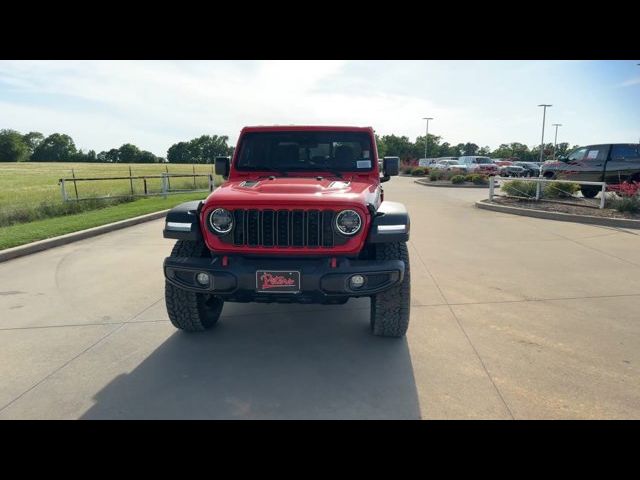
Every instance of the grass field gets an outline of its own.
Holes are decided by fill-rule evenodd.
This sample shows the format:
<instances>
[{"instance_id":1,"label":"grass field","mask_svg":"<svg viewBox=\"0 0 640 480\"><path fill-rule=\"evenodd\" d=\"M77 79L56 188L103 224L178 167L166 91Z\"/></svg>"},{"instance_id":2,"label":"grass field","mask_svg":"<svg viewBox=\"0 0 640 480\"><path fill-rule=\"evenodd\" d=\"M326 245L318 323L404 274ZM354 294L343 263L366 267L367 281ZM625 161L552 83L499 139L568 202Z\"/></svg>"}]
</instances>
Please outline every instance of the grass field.
<instances>
[{"instance_id":1,"label":"grass field","mask_svg":"<svg viewBox=\"0 0 640 480\"><path fill-rule=\"evenodd\" d=\"M72 169L76 178L129 176L129 167L133 176L158 175L162 173L179 174L213 174L213 165L120 164L62 163L29 163L0 163L0 249L6 248L127 218L169 208L184 201L206 197L208 192L170 194L166 200L161 197L140 198L133 201L122 199L117 205L112 202L98 201L63 202L59 182L59 178L72 178ZM130 180L77 181L77 193L79 198L130 195L132 186ZM208 189L208 177L170 178L170 191L194 189ZM151 193L161 193L161 179L147 179L147 191ZM133 180L133 192L141 195L144 191L143 179ZM76 198L76 191L73 182L66 182L68 198ZM216 186L222 181L221 177L215 177Z\"/></svg>"},{"instance_id":2,"label":"grass field","mask_svg":"<svg viewBox=\"0 0 640 480\"><path fill-rule=\"evenodd\" d=\"M0 228L0 250L77 231L82 230L141 215L171 208L177 204L187 201L203 199L206 194L190 193L192 194L178 194L170 196L166 199L159 197L145 198L131 202L76 214L23 223Z\"/></svg>"},{"instance_id":3,"label":"grass field","mask_svg":"<svg viewBox=\"0 0 640 480\"><path fill-rule=\"evenodd\" d=\"M43 202L63 202L58 182L60 178L71 178L73 169L77 178L90 177L129 176L129 166L133 175L158 175L167 171L171 174L191 174L194 168L196 173L201 174L213 173L213 165L194 165L139 164L69 163L28 162L12 163L0 163L0 210L17 206L37 205ZM111 195L126 195L131 193L130 180L104 180L106 181L77 182L78 194L81 197ZM171 189L193 188L193 178L171 180ZM149 191L161 192L161 179L149 179L148 184ZM134 193L144 193L143 179L133 181ZM199 176L196 181L198 188L207 188L207 179ZM76 197L73 183L67 182L67 190L70 198Z\"/></svg>"}]
</instances>

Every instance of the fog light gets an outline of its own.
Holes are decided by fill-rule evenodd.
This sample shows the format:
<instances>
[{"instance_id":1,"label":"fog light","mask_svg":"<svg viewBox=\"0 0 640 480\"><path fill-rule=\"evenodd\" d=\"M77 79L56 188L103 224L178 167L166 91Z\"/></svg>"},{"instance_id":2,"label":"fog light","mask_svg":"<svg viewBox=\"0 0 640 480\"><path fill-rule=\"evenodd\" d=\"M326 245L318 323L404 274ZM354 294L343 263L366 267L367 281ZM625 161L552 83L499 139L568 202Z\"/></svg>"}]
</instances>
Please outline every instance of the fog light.
<instances>
[{"instance_id":1,"label":"fog light","mask_svg":"<svg viewBox=\"0 0 640 480\"><path fill-rule=\"evenodd\" d=\"M353 275L350 279L350 284L351 288L357 289L363 286L365 281L365 280L364 276L360 275Z\"/></svg>"},{"instance_id":2,"label":"fog light","mask_svg":"<svg viewBox=\"0 0 640 480\"><path fill-rule=\"evenodd\" d=\"M209 274L202 272L197 274L196 279L199 284L203 286L208 286L210 282L210 278Z\"/></svg>"}]
</instances>

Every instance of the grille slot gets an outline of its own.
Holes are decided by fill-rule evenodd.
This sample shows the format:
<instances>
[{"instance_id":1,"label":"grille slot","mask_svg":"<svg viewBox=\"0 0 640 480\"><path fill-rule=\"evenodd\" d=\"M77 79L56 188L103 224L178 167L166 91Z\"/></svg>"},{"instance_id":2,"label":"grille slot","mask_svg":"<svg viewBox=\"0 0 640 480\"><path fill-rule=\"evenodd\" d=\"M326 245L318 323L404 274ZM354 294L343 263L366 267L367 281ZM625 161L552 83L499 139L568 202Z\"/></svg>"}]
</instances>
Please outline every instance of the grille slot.
<instances>
[{"instance_id":1,"label":"grille slot","mask_svg":"<svg viewBox=\"0 0 640 480\"><path fill-rule=\"evenodd\" d=\"M293 210L291 217L291 242L292 246L300 247L304 246L304 211L298 210Z\"/></svg>"},{"instance_id":2,"label":"grille slot","mask_svg":"<svg viewBox=\"0 0 640 480\"><path fill-rule=\"evenodd\" d=\"M286 210L279 210L277 213L277 242L278 246L289 246L289 227L288 229L289 212Z\"/></svg>"},{"instance_id":3,"label":"grille slot","mask_svg":"<svg viewBox=\"0 0 640 480\"><path fill-rule=\"evenodd\" d=\"M320 223L319 219L320 215L320 212L316 210L311 210L307 212L307 246L312 247L319 247L320 231Z\"/></svg>"},{"instance_id":4,"label":"grille slot","mask_svg":"<svg viewBox=\"0 0 640 480\"><path fill-rule=\"evenodd\" d=\"M244 245L244 241L245 237L244 234L244 224L245 210L235 210L234 215L235 224L233 236L233 241L235 245Z\"/></svg>"},{"instance_id":5,"label":"grille slot","mask_svg":"<svg viewBox=\"0 0 640 480\"><path fill-rule=\"evenodd\" d=\"M239 209L233 211L235 223L233 234L233 244L237 246L259 246L271 248L278 247L294 247L325 248L334 246L334 235L332 223L335 217L335 212L330 210L277 210Z\"/></svg>"},{"instance_id":6,"label":"grille slot","mask_svg":"<svg viewBox=\"0 0 640 480\"><path fill-rule=\"evenodd\" d=\"M248 210L247 215L247 244L251 246L256 246L260 245L260 212L257 210Z\"/></svg>"}]
</instances>

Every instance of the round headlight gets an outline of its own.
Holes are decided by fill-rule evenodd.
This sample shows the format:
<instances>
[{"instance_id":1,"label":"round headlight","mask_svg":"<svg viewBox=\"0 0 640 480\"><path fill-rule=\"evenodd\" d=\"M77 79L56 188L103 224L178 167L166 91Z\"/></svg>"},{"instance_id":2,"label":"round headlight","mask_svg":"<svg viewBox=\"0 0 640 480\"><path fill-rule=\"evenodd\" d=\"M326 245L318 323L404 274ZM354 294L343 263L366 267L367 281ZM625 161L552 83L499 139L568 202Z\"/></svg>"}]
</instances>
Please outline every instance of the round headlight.
<instances>
[{"instance_id":1,"label":"round headlight","mask_svg":"<svg viewBox=\"0 0 640 480\"><path fill-rule=\"evenodd\" d=\"M209 223L214 232L220 234L224 234L228 233L232 230L233 226L233 215L227 210L222 208L218 208L209 213Z\"/></svg>"},{"instance_id":2,"label":"round headlight","mask_svg":"<svg viewBox=\"0 0 640 480\"><path fill-rule=\"evenodd\" d=\"M360 216L356 211L352 210L343 210L336 216L335 225L337 229L341 234L349 236L356 234L360 229L362 225L362 220Z\"/></svg>"}]
</instances>

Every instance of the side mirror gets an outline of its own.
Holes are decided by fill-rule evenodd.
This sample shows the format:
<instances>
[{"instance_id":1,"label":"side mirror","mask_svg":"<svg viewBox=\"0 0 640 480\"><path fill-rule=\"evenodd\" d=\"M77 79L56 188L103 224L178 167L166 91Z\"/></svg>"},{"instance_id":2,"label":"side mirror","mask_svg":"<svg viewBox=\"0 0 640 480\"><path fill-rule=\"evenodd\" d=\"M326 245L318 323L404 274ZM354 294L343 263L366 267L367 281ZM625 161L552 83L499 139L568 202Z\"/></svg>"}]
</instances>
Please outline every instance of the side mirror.
<instances>
[{"instance_id":1,"label":"side mirror","mask_svg":"<svg viewBox=\"0 0 640 480\"><path fill-rule=\"evenodd\" d=\"M217 175L221 175L224 179L228 179L230 168L230 157L215 157L215 172Z\"/></svg>"},{"instance_id":2,"label":"side mirror","mask_svg":"<svg viewBox=\"0 0 640 480\"><path fill-rule=\"evenodd\" d=\"M385 157L383 160L383 173L385 177L392 176L397 176L399 173L399 157Z\"/></svg>"}]
</instances>

